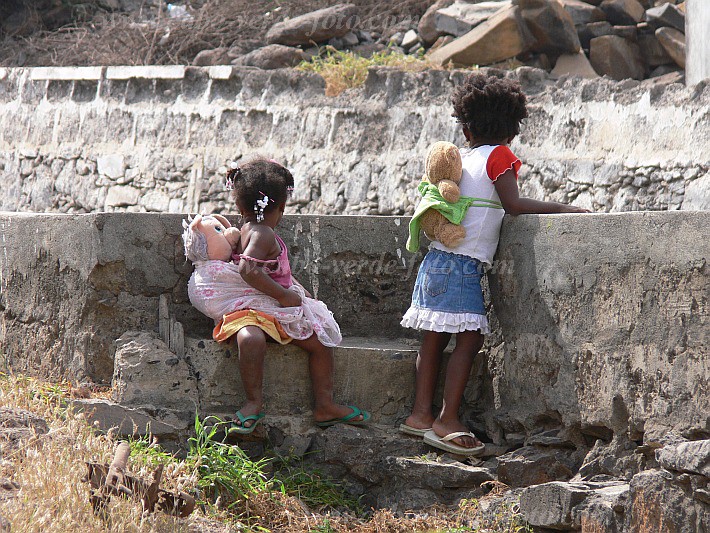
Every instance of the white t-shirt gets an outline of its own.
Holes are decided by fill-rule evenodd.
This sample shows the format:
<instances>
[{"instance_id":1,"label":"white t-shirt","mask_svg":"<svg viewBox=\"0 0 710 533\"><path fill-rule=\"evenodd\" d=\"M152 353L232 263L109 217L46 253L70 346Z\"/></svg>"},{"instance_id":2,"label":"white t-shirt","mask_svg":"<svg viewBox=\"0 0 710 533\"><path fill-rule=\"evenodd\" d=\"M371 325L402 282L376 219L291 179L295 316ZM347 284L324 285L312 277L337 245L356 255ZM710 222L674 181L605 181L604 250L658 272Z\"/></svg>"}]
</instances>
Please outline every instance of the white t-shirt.
<instances>
[{"instance_id":1,"label":"white t-shirt","mask_svg":"<svg viewBox=\"0 0 710 533\"><path fill-rule=\"evenodd\" d=\"M461 195L501 203L494 185L499 176L508 170L513 170L517 179L518 173L521 163L508 147L503 145L485 145L470 149L461 149L463 171L460 186ZM498 243L504 210L490 207L479 207L474 205L469 208L461 225L466 231L466 238L456 248L449 248L436 241L432 243L431 247L442 251L469 256L491 266Z\"/></svg>"}]
</instances>

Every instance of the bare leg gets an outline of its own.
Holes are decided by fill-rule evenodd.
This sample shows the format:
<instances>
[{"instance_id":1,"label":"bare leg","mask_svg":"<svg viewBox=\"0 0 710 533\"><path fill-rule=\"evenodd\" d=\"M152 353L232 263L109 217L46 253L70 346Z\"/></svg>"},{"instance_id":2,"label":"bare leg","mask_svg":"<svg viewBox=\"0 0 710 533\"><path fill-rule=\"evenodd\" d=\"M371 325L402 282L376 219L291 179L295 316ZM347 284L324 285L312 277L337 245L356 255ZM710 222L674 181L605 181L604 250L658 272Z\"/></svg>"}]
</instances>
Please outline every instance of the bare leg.
<instances>
[{"instance_id":1,"label":"bare leg","mask_svg":"<svg viewBox=\"0 0 710 533\"><path fill-rule=\"evenodd\" d=\"M293 344L305 350L309 355L309 369L315 401L314 412L314 418L316 422L320 422L344 417L354 412L348 406L336 404L333 399L333 375L334 371L333 348L324 346L315 334L305 340L293 340ZM351 419L355 421L362 421L362 415Z\"/></svg>"},{"instance_id":2,"label":"bare leg","mask_svg":"<svg viewBox=\"0 0 710 533\"><path fill-rule=\"evenodd\" d=\"M450 433L470 430L458 419L458 413L473 364L474 358L483 345L483 335L476 331L467 331L456 334L456 346L450 358L447 366L443 398L443 406L438 418L433 422L433 428L437 435L443 437ZM481 445L479 440L468 437L458 437L451 442L469 448Z\"/></svg>"},{"instance_id":3,"label":"bare leg","mask_svg":"<svg viewBox=\"0 0 710 533\"><path fill-rule=\"evenodd\" d=\"M255 415L261 412L263 405L263 388L264 360L266 348L266 338L264 332L256 326L246 326L237 332L237 342L239 350L239 363L241 378L247 401L239 411L245 416ZM254 421L247 421L244 427L251 427ZM241 425L240 420L235 420L234 425Z\"/></svg>"},{"instance_id":4,"label":"bare leg","mask_svg":"<svg viewBox=\"0 0 710 533\"><path fill-rule=\"evenodd\" d=\"M407 419L405 423L411 427L422 429L431 428L434 418L432 411L432 403L438 377L442 354L450 339L451 334L438 332L425 331L416 362L416 374L415 401L412 413Z\"/></svg>"}]
</instances>

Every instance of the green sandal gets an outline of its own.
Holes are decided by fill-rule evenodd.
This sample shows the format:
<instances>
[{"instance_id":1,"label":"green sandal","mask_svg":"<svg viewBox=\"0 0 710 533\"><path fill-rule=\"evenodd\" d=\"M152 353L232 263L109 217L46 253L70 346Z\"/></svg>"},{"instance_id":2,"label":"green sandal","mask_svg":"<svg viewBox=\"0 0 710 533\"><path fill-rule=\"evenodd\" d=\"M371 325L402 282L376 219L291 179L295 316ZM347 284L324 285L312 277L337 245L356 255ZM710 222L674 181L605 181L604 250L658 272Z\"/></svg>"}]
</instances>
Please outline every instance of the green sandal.
<instances>
[{"instance_id":1,"label":"green sandal","mask_svg":"<svg viewBox=\"0 0 710 533\"><path fill-rule=\"evenodd\" d=\"M316 426L324 428L339 424L345 424L357 426L367 425L371 417L369 412L361 410L355 406L349 405L353 412L343 417L332 419L326 421L316 422ZM363 419L354 421L353 419L361 415L362 415Z\"/></svg>"},{"instance_id":2,"label":"green sandal","mask_svg":"<svg viewBox=\"0 0 710 533\"><path fill-rule=\"evenodd\" d=\"M236 415L241 425L236 425L233 421L227 432L229 434L236 434L245 435L253 433L256 427L266 415L262 412L254 415L244 416L240 411L236 411ZM245 423L250 421L253 423L249 426L244 426Z\"/></svg>"}]
</instances>

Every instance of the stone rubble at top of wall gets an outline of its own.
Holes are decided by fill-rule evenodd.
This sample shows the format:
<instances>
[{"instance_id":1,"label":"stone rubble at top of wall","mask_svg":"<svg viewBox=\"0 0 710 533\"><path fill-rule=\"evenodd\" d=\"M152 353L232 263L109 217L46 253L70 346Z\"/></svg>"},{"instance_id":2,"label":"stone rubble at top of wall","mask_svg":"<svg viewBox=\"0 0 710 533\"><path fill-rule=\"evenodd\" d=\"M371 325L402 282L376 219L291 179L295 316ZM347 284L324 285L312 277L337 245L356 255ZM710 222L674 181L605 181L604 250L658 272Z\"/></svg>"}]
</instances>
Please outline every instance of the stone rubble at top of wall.
<instances>
[{"instance_id":1,"label":"stone rubble at top of wall","mask_svg":"<svg viewBox=\"0 0 710 533\"><path fill-rule=\"evenodd\" d=\"M224 189L222 175L229 163L256 152L274 157L293 170L297 185L290 210L303 213L356 214L410 214L416 202L416 184L421 177L426 149L435 140L463 141L449 102L452 87L465 79L466 71L431 70L414 74L386 68L371 69L364 87L347 91L337 98L325 97L322 77L287 69L271 71L225 66L210 67L154 66L0 69L0 180L0 210L79 212L111 211L198 212L235 211ZM512 147L524 163L520 186L526 196L572 203L600 211L708 209L710 124L710 86L702 83L693 88L631 81L551 79L542 71L525 67L512 71L488 71L519 80L528 95L530 116Z\"/></svg>"}]
</instances>

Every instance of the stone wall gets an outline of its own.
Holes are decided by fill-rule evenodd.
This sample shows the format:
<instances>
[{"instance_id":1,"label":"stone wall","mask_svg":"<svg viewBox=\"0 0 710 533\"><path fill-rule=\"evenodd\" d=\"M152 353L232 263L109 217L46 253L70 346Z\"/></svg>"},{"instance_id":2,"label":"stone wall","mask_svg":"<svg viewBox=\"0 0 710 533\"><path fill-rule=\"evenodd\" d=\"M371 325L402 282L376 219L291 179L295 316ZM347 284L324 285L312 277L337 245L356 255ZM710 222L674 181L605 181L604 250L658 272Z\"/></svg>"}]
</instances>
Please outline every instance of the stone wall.
<instances>
[{"instance_id":1,"label":"stone wall","mask_svg":"<svg viewBox=\"0 0 710 533\"><path fill-rule=\"evenodd\" d=\"M0 210L47 212L148 211L165 213L235 211L223 188L222 172L229 162L258 151L275 157L294 170L297 185L290 212L340 214L411 214L427 148L435 140L463 141L450 111L450 91L467 73L445 70L410 73L385 69L370 70L365 87L326 98L322 78L290 70L264 71L246 68L162 66L0 69ZM567 79L553 81L542 71L526 67L500 74L520 79L530 99L530 118L512 147L525 163L521 183L523 193L536 198L571 202L600 211L708 209L710 121L710 87L703 83L689 89L677 84L662 86L647 82Z\"/></svg>"},{"instance_id":2,"label":"stone wall","mask_svg":"<svg viewBox=\"0 0 710 533\"><path fill-rule=\"evenodd\" d=\"M477 431L482 430L495 442L510 441L543 428L565 429L576 438L654 442L670 430L689 438L709 437L708 303L707 234L710 212L505 217L495 269L488 275L493 306L489 309L494 331L466 392L465 418ZM181 253L181 215L107 213L106 215L1 214L2 253L0 257L0 366L40 375L106 381L112 377L114 342L126 332L157 330L160 295L166 297L172 312L192 345L209 337L211 322L194 311L186 300L186 282L191 269ZM384 338L406 336L397 323L408 305L420 256L402 252L408 219L396 217L300 216L285 217L282 234L290 246L295 275L333 310L347 338L366 337L367 345L385 352L393 344ZM345 394L370 406L387 405L379 419L392 424L411 404L414 392L390 384L412 383L416 342L408 350L392 349L385 357L360 349L345 383L367 383L368 395L364 400L352 389ZM223 375L213 375L211 387L233 391L237 361L226 356ZM266 390L280 391L270 405L303 405L303 391L272 387ZM306 376L306 359L280 357L273 360L295 365L293 370L274 369L274 376ZM374 389L368 383L380 381L384 386Z\"/></svg>"}]
</instances>

